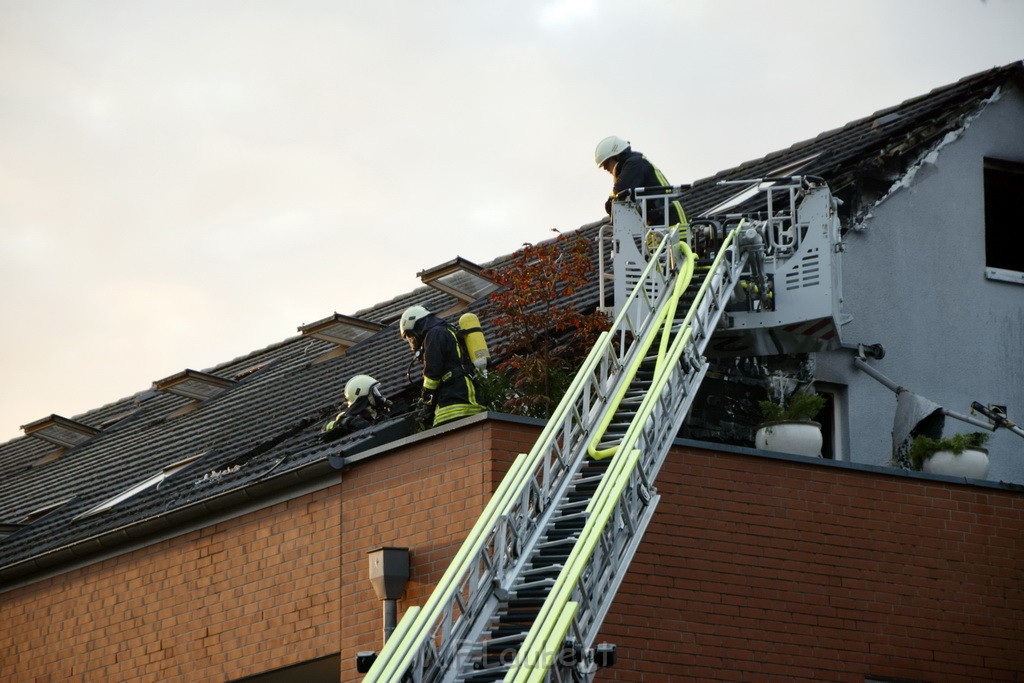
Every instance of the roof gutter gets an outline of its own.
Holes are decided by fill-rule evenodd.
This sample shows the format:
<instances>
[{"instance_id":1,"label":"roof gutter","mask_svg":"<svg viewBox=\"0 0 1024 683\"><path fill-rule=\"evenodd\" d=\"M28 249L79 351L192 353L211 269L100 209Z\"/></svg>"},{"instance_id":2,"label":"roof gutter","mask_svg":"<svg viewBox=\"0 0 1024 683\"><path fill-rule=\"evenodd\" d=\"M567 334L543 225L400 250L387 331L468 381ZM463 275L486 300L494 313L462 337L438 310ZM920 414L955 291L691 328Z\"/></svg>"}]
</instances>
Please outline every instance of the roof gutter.
<instances>
[{"instance_id":1,"label":"roof gutter","mask_svg":"<svg viewBox=\"0 0 1024 683\"><path fill-rule=\"evenodd\" d=\"M0 594L56 575L230 519L340 483L341 474L324 459L221 493L143 520L116 528L46 552L28 559L0 568Z\"/></svg>"}]
</instances>

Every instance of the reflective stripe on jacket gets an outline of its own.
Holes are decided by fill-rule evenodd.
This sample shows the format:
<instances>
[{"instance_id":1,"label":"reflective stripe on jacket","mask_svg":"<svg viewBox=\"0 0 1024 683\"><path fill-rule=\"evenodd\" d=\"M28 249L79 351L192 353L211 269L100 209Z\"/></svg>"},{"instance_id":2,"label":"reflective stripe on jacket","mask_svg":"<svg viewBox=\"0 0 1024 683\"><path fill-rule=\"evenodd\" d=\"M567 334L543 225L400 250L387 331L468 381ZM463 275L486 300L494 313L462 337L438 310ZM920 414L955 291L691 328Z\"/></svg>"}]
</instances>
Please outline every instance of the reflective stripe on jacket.
<instances>
[{"instance_id":1,"label":"reflective stripe on jacket","mask_svg":"<svg viewBox=\"0 0 1024 683\"><path fill-rule=\"evenodd\" d=\"M430 314L424 321L423 344L423 389L435 393L438 400L434 416L433 426L483 411L484 407L477 402L475 383L466 370L463 362L462 349L455 330L440 318Z\"/></svg>"}]
</instances>

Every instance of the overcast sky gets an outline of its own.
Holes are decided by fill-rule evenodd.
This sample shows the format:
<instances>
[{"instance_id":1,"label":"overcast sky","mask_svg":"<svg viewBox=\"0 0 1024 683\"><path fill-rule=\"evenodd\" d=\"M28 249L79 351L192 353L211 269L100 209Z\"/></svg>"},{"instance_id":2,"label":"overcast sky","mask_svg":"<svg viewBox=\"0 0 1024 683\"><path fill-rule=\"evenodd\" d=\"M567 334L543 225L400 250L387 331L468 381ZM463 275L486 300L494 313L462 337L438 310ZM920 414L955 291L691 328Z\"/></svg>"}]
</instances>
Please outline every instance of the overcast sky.
<instances>
[{"instance_id":1,"label":"overcast sky","mask_svg":"<svg viewBox=\"0 0 1024 683\"><path fill-rule=\"evenodd\" d=\"M673 183L687 183L785 147L968 75L1024 58L1024 0L619 0L373 0L0 0L0 442L21 435L20 426L55 413L69 418L149 388L152 382L188 368L203 370L295 335L297 327L338 312L348 314L419 287L416 272L459 256L481 262L600 218L611 179L592 162L595 143L609 133L625 137L654 161Z\"/></svg>"}]
</instances>

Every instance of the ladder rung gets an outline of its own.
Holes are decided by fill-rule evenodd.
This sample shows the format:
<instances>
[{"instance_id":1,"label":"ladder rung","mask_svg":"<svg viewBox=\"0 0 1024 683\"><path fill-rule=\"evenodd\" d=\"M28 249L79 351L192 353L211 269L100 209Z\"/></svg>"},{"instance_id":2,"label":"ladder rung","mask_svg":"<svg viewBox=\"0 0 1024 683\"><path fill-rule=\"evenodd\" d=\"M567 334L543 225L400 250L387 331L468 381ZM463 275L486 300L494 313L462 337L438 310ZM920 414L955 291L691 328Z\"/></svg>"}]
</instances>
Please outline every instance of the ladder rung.
<instances>
[{"instance_id":1,"label":"ladder rung","mask_svg":"<svg viewBox=\"0 0 1024 683\"><path fill-rule=\"evenodd\" d=\"M551 521L556 525L561 522L576 520L586 520L590 515L584 510L576 512L573 512L555 517Z\"/></svg>"},{"instance_id":2,"label":"ladder rung","mask_svg":"<svg viewBox=\"0 0 1024 683\"><path fill-rule=\"evenodd\" d=\"M529 630L529 626L524 627L520 625L518 626L508 626L493 628L490 632L492 635L488 643L497 644L502 644L524 640L526 635Z\"/></svg>"},{"instance_id":3,"label":"ladder rung","mask_svg":"<svg viewBox=\"0 0 1024 683\"><path fill-rule=\"evenodd\" d=\"M516 586L515 591L518 594L522 592L536 589L551 588L555 583L554 579L544 579L537 581L529 582Z\"/></svg>"},{"instance_id":4,"label":"ladder rung","mask_svg":"<svg viewBox=\"0 0 1024 683\"><path fill-rule=\"evenodd\" d=\"M603 478L603 473L599 473L594 476L582 477L572 483L570 490L570 493L578 491L596 488L600 483Z\"/></svg>"},{"instance_id":5,"label":"ladder rung","mask_svg":"<svg viewBox=\"0 0 1024 683\"><path fill-rule=\"evenodd\" d=\"M567 510L571 508L580 508L585 510L589 502L585 500L573 500L575 501L570 501L564 504L562 509ZM584 484L588 484L592 483L589 479L585 480L580 480L577 485L581 483ZM600 479L600 477L596 477L594 483L597 483Z\"/></svg>"},{"instance_id":6,"label":"ladder rung","mask_svg":"<svg viewBox=\"0 0 1024 683\"><path fill-rule=\"evenodd\" d=\"M522 578L530 578L545 575L549 575L553 571L561 571L564 565L556 564L553 564L540 567L531 567L522 571Z\"/></svg>"},{"instance_id":7,"label":"ladder rung","mask_svg":"<svg viewBox=\"0 0 1024 683\"><path fill-rule=\"evenodd\" d=\"M536 546L538 550L552 549L561 547L574 545L579 538L570 534L559 538L552 538L552 539L539 542Z\"/></svg>"},{"instance_id":8,"label":"ladder rung","mask_svg":"<svg viewBox=\"0 0 1024 683\"><path fill-rule=\"evenodd\" d=\"M492 668L486 668L472 671L461 674L457 680L464 681L500 681L511 666L507 664L503 664Z\"/></svg>"}]
</instances>

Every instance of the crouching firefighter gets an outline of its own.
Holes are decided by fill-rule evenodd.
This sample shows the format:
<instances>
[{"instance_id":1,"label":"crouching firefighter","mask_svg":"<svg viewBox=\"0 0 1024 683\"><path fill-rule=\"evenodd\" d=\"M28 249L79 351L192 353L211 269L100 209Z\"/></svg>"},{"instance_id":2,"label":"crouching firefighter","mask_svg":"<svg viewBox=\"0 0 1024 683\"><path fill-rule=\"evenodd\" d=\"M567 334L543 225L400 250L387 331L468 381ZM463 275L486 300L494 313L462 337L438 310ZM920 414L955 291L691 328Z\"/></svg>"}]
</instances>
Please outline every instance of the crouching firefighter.
<instances>
[{"instance_id":1,"label":"crouching firefighter","mask_svg":"<svg viewBox=\"0 0 1024 683\"><path fill-rule=\"evenodd\" d=\"M484 407L477 402L477 388L473 377L474 366L460 339L458 329L421 306L413 306L406 309L401 316L399 330L402 337L406 339L416 357L422 359L422 383L420 403L417 409L417 420L426 428L439 425L484 411Z\"/></svg>"},{"instance_id":2,"label":"crouching firefighter","mask_svg":"<svg viewBox=\"0 0 1024 683\"><path fill-rule=\"evenodd\" d=\"M346 403L338 414L322 428L320 437L322 441L330 441L376 424L389 416L393 403L382 394L379 382L369 375L356 375L346 383L344 391Z\"/></svg>"}]
</instances>

